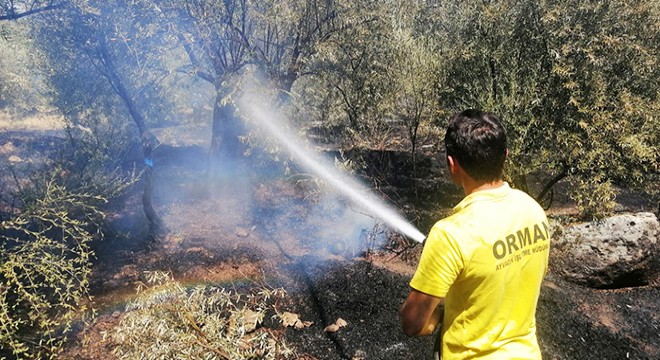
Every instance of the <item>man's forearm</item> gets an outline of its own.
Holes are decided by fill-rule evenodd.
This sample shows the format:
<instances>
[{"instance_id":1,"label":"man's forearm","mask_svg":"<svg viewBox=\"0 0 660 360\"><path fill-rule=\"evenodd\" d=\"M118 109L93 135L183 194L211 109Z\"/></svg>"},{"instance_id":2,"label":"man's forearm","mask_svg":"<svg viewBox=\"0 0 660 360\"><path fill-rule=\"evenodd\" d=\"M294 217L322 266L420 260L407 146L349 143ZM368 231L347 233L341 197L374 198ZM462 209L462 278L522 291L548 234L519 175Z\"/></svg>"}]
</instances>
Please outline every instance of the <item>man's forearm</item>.
<instances>
[{"instance_id":1,"label":"man's forearm","mask_svg":"<svg viewBox=\"0 0 660 360\"><path fill-rule=\"evenodd\" d=\"M419 336L431 334L441 320L443 315L443 299L422 293L414 289L412 289L402 307L400 311L400 318L403 332L409 336Z\"/></svg>"},{"instance_id":2,"label":"man's forearm","mask_svg":"<svg viewBox=\"0 0 660 360\"><path fill-rule=\"evenodd\" d=\"M421 336L432 334L438 325L441 324L444 312L444 308L442 305L438 305L434 310L421 332L416 335Z\"/></svg>"}]
</instances>

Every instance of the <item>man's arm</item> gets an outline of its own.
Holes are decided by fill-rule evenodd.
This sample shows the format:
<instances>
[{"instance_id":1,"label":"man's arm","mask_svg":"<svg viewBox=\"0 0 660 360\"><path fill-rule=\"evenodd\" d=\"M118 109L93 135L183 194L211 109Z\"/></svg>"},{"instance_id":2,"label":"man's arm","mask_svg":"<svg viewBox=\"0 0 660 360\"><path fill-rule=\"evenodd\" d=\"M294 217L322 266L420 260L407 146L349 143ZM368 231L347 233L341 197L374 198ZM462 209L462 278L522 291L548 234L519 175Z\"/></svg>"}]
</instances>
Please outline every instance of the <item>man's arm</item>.
<instances>
[{"instance_id":1,"label":"man's arm","mask_svg":"<svg viewBox=\"0 0 660 360\"><path fill-rule=\"evenodd\" d=\"M419 336L431 334L442 319L443 313L443 308L439 305L443 304L444 299L423 293L412 288L399 313L400 320L403 332L409 336Z\"/></svg>"}]
</instances>

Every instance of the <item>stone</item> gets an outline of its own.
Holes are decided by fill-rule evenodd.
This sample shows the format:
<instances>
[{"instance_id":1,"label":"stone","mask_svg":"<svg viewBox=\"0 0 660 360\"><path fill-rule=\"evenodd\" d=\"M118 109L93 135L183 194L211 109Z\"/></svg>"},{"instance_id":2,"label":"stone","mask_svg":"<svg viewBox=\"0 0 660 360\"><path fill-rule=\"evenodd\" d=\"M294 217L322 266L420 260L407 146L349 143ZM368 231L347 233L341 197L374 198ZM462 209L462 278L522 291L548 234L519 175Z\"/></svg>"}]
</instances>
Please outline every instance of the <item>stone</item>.
<instances>
[{"instance_id":1,"label":"stone","mask_svg":"<svg viewBox=\"0 0 660 360\"><path fill-rule=\"evenodd\" d=\"M237 236L240 238L245 238L249 236L250 234L250 232L246 229L241 227L237 227L235 231L236 236Z\"/></svg>"},{"instance_id":2,"label":"stone","mask_svg":"<svg viewBox=\"0 0 660 360\"><path fill-rule=\"evenodd\" d=\"M279 317L281 322L284 327L293 327L298 330L300 330L312 326L314 323L310 321L302 321L299 317L299 315L294 313L289 312L285 312L279 315Z\"/></svg>"},{"instance_id":3,"label":"stone","mask_svg":"<svg viewBox=\"0 0 660 360\"><path fill-rule=\"evenodd\" d=\"M298 314L289 312L285 312L279 316L283 326L286 327L294 327L297 323L301 322L301 321Z\"/></svg>"},{"instance_id":4,"label":"stone","mask_svg":"<svg viewBox=\"0 0 660 360\"><path fill-rule=\"evenodd\" d=\"M552 271L572 282L596 288L617 288L646 285L660 275L660 243L657 239L660 235L660 225L655 214L645 212L632 214L621 214L596 221L567 226L554 234L550 260Z\"/></svg>"},{"instance_id":5,"label":"stone","mask_svg":"<svg viewBox=\"0 0 660 360\"><path fill-rule=\"evenodd\" d=\"M325 332L329 333L333 333L337 332L340 328L337 324L333 324L326 326L324 329Z\"/></svg>"}]
</instances>

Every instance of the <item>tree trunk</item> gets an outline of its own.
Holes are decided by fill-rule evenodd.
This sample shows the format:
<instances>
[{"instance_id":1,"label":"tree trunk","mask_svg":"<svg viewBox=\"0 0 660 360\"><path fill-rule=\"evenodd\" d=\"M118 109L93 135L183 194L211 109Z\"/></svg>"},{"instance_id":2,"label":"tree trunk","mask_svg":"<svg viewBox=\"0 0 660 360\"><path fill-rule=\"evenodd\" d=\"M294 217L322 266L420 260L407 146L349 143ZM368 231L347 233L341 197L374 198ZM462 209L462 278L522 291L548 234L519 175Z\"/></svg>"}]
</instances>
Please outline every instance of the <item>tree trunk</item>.
<instances>
[{"instance_id":1,"label":"tree trunk","mask_svg":"<svg viewBox=\"0 0 660 360\"><path fill-rule=\"evenodd\" d=\"M416 154L417 148L417 136L420 122L418 118L416 117L412 126L409 127L409 136L411 143L411 154L413 170L412 177L411 176L413 190L415 195L415 201L419 203L419 193L417 183L417 158Z\"/></svg>"},{"instance_id":2,"label":"tree trunk","mask_svg":"<svg viewBox=\"0 0 660 360\"><path fill-rule=\"evenodd\" d=\"M107 72L105 74L113 87L126 106L140 133L144 160L144 178L145 186L142 198L143 206L143 210L148 221L150 230L149 237L156 241L162 239L167 235L169 231L155 210L152 202L154 182L152 151L159 143L158 139L151 133L147 129L146 122L125 86L118 72L106 47L105 39L100 39L100 45L99 54Z\"/></svg>"},{"instance_id":3,"label":"tree trunk","mask_svg":"<svg viewBox=\"0 0 660 360\"><path fill-rule=\"evenodd\" d=\"M149 236L153 241L158 241L166 237L169 231L155 210L152 203L152 197L154 185L154 180L153 167L149 165L145 166L144 175L145 186L142 198L143 206L143 210L149 222Z\"/></svg>"},{"instance_id":4,"label":"tree trunk","mask_svg":"<svg viewBox=\"0 0 660 360\"><path fill-rule=\"evenodd\" d=\"M549 208L552 203L552 190L555 184L556 184L561 180L568 176L569 172L569 167L565 164L563 164L561 172L548 181L542 190L536 198L539 203L543 204L544 208Z\"/></svg>"},{"instance_id":5,"label":"tree trunk","mask_svg":"<svg viewBox=\"0 0 660 360\"><path fill-rule=\"evenodd\" d=\"M211 149L211 155L213 162L221 168L225 168L224 165L235 164L241 161L246 148L240 138L245 132L245 128L241 119L237 116L235 107L232 102L223 103L223 93L222 89L218 89L214 105L212 130Z\"/></svg>"}]
</instances>

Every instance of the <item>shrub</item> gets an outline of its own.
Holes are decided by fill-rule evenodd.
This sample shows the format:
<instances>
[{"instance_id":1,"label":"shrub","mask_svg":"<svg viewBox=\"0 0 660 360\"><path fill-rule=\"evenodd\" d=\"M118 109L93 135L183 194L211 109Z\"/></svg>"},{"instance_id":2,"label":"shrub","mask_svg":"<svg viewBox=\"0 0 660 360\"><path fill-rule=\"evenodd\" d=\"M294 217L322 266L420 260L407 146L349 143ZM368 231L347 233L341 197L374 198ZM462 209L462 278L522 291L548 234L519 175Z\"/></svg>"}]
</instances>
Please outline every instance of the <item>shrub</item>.
<instances>
[{"instance_id":1,"label":"shrub","mask_svg":"<svg viewBox=\"0 0 660 360\"><path fill-rule=\"evenodd\" d=\"M201 286L188 290L165 273L150 271L147 275L148 285L140 288L138 298L127 306L128 312L111 334L112 340L117 343L113 353L121 359L275 359L290 357L294 352L285 342L277 339L273 333L264 328L259 328L271 301L284 297L284 289L270 290L260 286L255 290L243 295L217 287Z\"/></svg>"},{"instance_id":2,"label":"shrub","mask_svg":"<svg viewBox=\"0 0 660 360\"><path fill-rule=\"evenodd\" d=\"M48 182L42 196L9 219L0 223L0 318L0 356L11 355L20 359L52 359L59 353L76 317L87 310L84 302L88 297L89 280L92 252L90 245L92 240L101 236L98 226L104 214L95 206L105 201L102 197L71 192L54 182Z\"/></svg>"}]
</instances>

